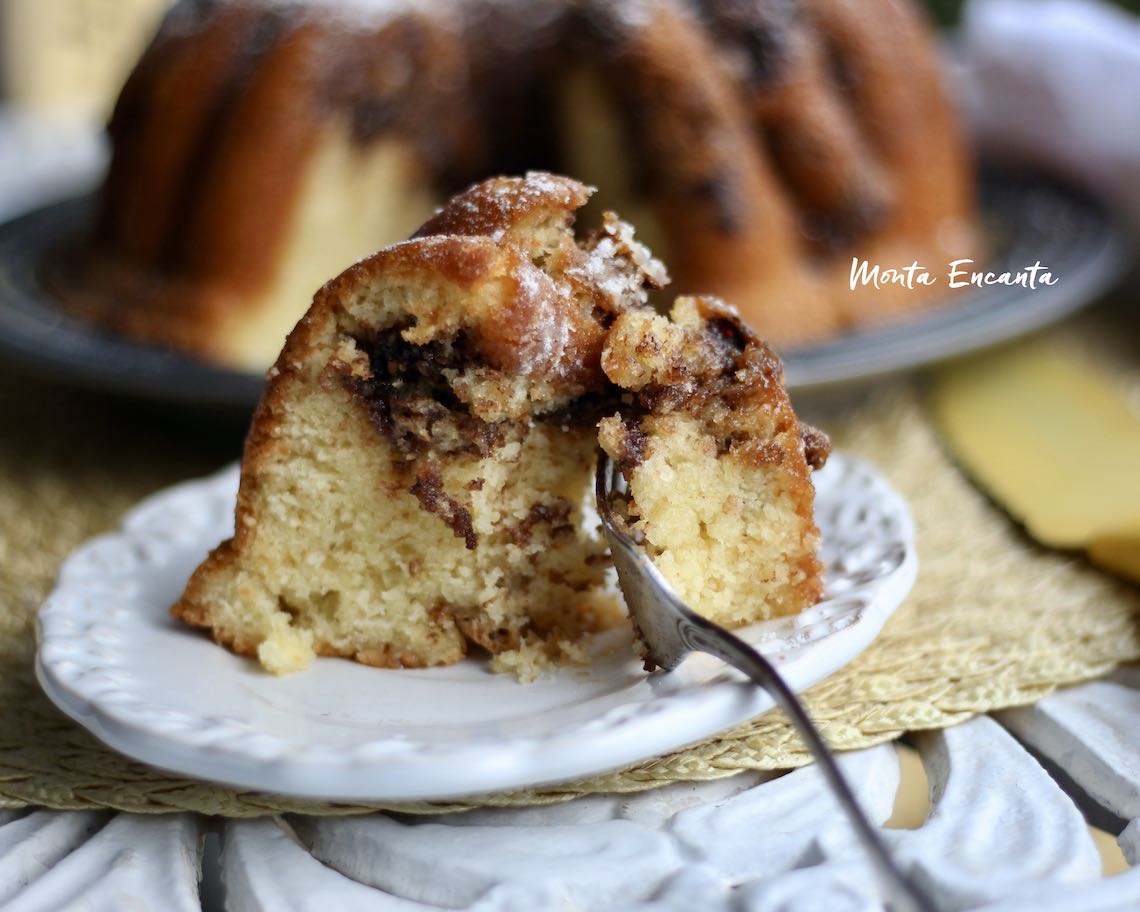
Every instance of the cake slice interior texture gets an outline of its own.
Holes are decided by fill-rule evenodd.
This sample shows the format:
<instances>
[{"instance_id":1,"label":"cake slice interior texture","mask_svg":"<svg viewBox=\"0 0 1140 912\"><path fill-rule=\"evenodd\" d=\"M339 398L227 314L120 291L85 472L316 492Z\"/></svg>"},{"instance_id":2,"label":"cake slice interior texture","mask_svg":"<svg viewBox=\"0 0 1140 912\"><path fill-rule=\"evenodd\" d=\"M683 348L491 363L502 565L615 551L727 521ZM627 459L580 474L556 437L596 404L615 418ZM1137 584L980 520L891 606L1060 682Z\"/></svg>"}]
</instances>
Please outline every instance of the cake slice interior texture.
<instances>
[{"instance_id":1,"label":"cake slice interior texture","mask_svg":"<svg viewBox=\"0 0 1140 912\"><path fill-rule=\"evenodd\" d=\"M454 199L411 240L391 247L349 269L322 289L289 340L273 371L246 445L234 538L220 546L195 573L174 612L187 621L209 627L218 640L280 672L304 665L313 653L349 656L370 665L414 667L452 663L474 642L524 672L529 659L574 651L582 634L615 622L615 604L599 592L607 560L597 531L582 524L582 506L589 494L597 423L613 396L599 365L605 330L622 309L644 304L647 287L665 281L663 269L615 218L580 245L570 230L574 211L589 196L586 188L568 179L535 175L489 181Z\"/></svg>"},{"instance_id":2,"label":"cake slice interior texture","mask_svg":"<svg viewBox=\"0 0 1140 912\"><path fill-rule=\"evenodd\" d=\"M535 173L484 182L453 198L411 238L357 263L321 289L280 353L246 442L233 538L219 546L194 573L173 613L277 673L302 668L318 653L391 668L454 664L474 645L493 655L493 667L529 679L553 660L585 660L583 636L623 621L619 606L603 585L609 559L596 523L585 519L599 440L631 483L627 519L684 599L715 620L734 625L800 610L818 599L822 587L809 467L826 458L826 439L799 426L783 387L780 360L715 298L679 298L669 318L647 306L649 292L668 282L664 268L614 214L583 240L575 240L573 217L592 191L569 178Z\"/></svg>"}]
</instances>

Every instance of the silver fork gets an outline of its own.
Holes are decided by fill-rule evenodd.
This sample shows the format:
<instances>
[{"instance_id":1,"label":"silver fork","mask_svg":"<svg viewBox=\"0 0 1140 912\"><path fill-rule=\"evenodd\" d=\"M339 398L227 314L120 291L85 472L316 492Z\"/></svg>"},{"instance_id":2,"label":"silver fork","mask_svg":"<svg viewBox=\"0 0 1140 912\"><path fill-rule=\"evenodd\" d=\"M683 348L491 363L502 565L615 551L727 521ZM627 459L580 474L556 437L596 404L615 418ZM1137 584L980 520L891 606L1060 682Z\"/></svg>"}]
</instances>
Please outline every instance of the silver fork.
<instances>
[{"instance_id":1,"label":"silver fork","mask_svg":"<svg viewBox=\"0 0 1140 912\"><path fill-rule=\"evenodd\" d=\"M596 504L610 547L619 581L632 621L646 649L647 671L656 666L666 671L674 669L691 652L705 652L740 670L768 692L778 706L792 722L808 748L872 862L886 895L889 907L898 912L916 912L936 909L934 903L895 864L877 828L870 823L826 744L798 698L766 658L740 638L692 611L683 603L643 549L629 533L623 519L612 511L612 497L626 495L626 484L612 461L600 451L596 473Z\"/></svg>"}]
</instances>

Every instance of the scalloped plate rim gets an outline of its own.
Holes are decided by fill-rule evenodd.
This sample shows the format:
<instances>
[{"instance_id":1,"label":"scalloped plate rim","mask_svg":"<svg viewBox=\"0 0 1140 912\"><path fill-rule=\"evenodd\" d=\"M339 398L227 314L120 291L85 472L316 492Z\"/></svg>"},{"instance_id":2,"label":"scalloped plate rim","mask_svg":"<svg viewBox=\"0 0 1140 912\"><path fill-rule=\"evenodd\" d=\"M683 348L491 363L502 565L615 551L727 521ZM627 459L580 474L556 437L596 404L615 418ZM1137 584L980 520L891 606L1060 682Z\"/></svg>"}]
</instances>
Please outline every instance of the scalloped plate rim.
<instances>
[{"instance_id":1,"label":"scalloped plate rim","mask_svg":"<svg viewBox=\"0 0 1140 912\"><path fill-rule=\"evenodd\" d=\"M171 772L236 787L309 799L371 803L453 799L502 790L541 786L611 771L695 743L771 709L771 698L703 656L695 656L670 675L639 676L613 693L637 692L605 709L601 716L540 737L480 735L455 744L377 737L346 746L318 741L289 742L236 720L201 715L207 737L194 738L176 727L163 731L161 718L185 720L186 712L157 704L140 713L138 694L112 700L98 678L105 671L94 658L75 679L61 669L71 659L54 654L77 635L60 633L59 623L84 619L67 599L119 599L126 607L127 630L166 637L159 619L166 607L130 602L145 597L146 572L164 573L162 561L142 574L129 570L108 579L81 570L97 549L142 548L157 522L180 523L179 504L207 506L216 514L223 503L231 509L237 469L232 466L203 480L184 482L144 499L126 515L119 530L88 541L64 562L57 587L44 603L37 621L36 677L54 704L106 744L128 757ZM896 534L886 542L900 550L897 564L869 582L850 588L808 611L829 631L802 644L773 634L784 626L793 634L804 626L802 615L746 629L781 667L794 689L801 690L841 668L869 645L912 587L918 570L913 525L903 499L868 465L838 452L821 475L821 503L845 504L843 484L862 484ZM837 599L867 600L853 620L839 624L825 615ZM178 628L168 644L174 660L193 643L205 640ZM558 691L574 686L573 674L600 675L599 665L587 673L565 668L554 676ZM221 666L252 665L207 642L202 642ZM391 681L417 672L367 669L368 674ZM615 675L630 676L632 653L615 659ZM340 659L317 659L323 667L362 668ZM461 666L467 670L479 660L467 659L457 667L431 670L445 675ZM447 687L468 687L461 676ZM241 696L240 670L232 691ZM258 672L256 681L281 681ZM142 617L143 626L131 629L128 622ZM313 670L286 678L303 681ZM83 641L93 654L103 648ZM208 549L217 540L197 542ZM828 525L821 521L827 547ZM582 705L605 697L583 698Z\"/></svg>"}]
</instances>

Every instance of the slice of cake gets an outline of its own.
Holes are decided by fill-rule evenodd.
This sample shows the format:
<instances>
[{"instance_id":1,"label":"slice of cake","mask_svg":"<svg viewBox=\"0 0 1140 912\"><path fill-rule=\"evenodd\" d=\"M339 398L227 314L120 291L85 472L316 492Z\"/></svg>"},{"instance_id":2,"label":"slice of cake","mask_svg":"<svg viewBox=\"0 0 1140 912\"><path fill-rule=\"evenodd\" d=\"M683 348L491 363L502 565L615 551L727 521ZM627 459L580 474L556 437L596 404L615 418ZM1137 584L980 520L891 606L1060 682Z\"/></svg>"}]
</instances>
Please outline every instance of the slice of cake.
<instances>
[{"instance_id":1,"label":"slice of cake","mask_svg":"<svg viewBox=\"0 0 1140 912\"><path fill-rule=\"evenodd\" d=\"M581 638L621 619L601 587L609 561L598 528L584 518L598 439L631 484L626 518L684 599L713 620L734 626L803 609L818 599L822 586L809 468L822 465L829 447L823 435L799 425L785 392L780 361L725 304L714 298L679 298L669 319L647 306L648 291L668 281L663 268L612 213L585 242L575 241L571 222L591 191L574 180L536 172L522 179L494 178L454 198L410 239L362 261L322 288L282 350L253 423L244 455L234 537L217 548L191 577L174 615L210 630L216 640L278 672L301 668L316 654L340 655L383 667L419 667L456 662L475 644L495 656L493 667L530 679L553 659L582 659Z\"/></svg>"},{"instance_id":2,"label":"slice of cake","mask_svg":"<svg viewBox=\"0 0 1140 912\"><path fill-rule=\"evenodd\" d=\"M819 600L822 590L822 567L816 555L820 537L813 520L813 488L808 469L822 467L830 450L826 436L798 422L783 385L781 360L743 324L734 310L713 297L678 297L670 319L641 309L620 314L609 332L601 363L609 380L629 392L618 413L602 420L599 439L630 485L625 520L686 604L718 623L734 626L800 611Z\"/></svg>"},{"instance_id":3,"label":"slice of cake","mask_svg":"<svg viewBox=\"0 0 1140 912\"><path fill-rule=\"evenodd\" d=\"M591 191L571 179L533 172L524 179L495 178L454 198L409 241L394 245L355 265L321 289L279 356L252 425L243 460L234 534L197 569L172 612L191 624L207 627L216 640L280 673L304 666L314 654L339 655L382 667L421 667L456 662L474 642L526 678L549 657L574 653L581 636L618 619L599 589L608 560L598 532L582 523L582 505L589 495L599 418L615 411L615 390L600 369L608 326L624 310L644 307L648 290L667 281L663 268L614 217L584 244L576 242L570 225Z\"/></svg>"}]
</instances>

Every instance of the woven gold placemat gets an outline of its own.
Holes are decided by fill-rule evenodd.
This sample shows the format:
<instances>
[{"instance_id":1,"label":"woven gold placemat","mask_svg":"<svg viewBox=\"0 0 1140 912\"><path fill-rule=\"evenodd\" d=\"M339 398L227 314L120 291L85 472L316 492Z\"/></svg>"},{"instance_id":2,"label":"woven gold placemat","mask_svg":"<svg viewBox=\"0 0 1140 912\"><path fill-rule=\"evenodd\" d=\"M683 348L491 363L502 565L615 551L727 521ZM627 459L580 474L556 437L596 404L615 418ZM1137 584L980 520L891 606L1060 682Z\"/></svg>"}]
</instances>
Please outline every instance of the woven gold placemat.
<instances>
[{"instance_id":1,"label":"woven gold placemat","mask_svg":"<svg viewBox=\"0 0 1140 912\"><path fill-rule=\"evenodd\" d=\"M973 714L1035 701L1057 686L1103 675L1118 663L1140 659L1140 590L1095 571L1081 556L1047 552L1031 542L965 480L946 458L925 415L919 387L898 386L877 392L843 417L825 416L838 445L876 463L908 498L919 530L920 576L913 594L861 658L810 691L809 707L831 745L861 749L896 737L907 730L953 725ZM328 814L361 812L369 808L312 803L231 790L173 777L117 756L59 713L41 693L33 677L35 611L52 584L61 559L85 538L112 528L129 505L164 485L210 471L237 455L241 431L73 391L0 374L0 616L0 807L32 804L62 809L111 808L137 812L194 811L240 817L291 811ZM615 773L557 788L496 795L465 804L403 806L403 810L436 811L466 806L541 804L597 792L629 792L683 780L712 779L749 769L778 769L800 765L809 759L790 727L778 714L770 714L706 743Z\"/></svg>"}]
</instances>

